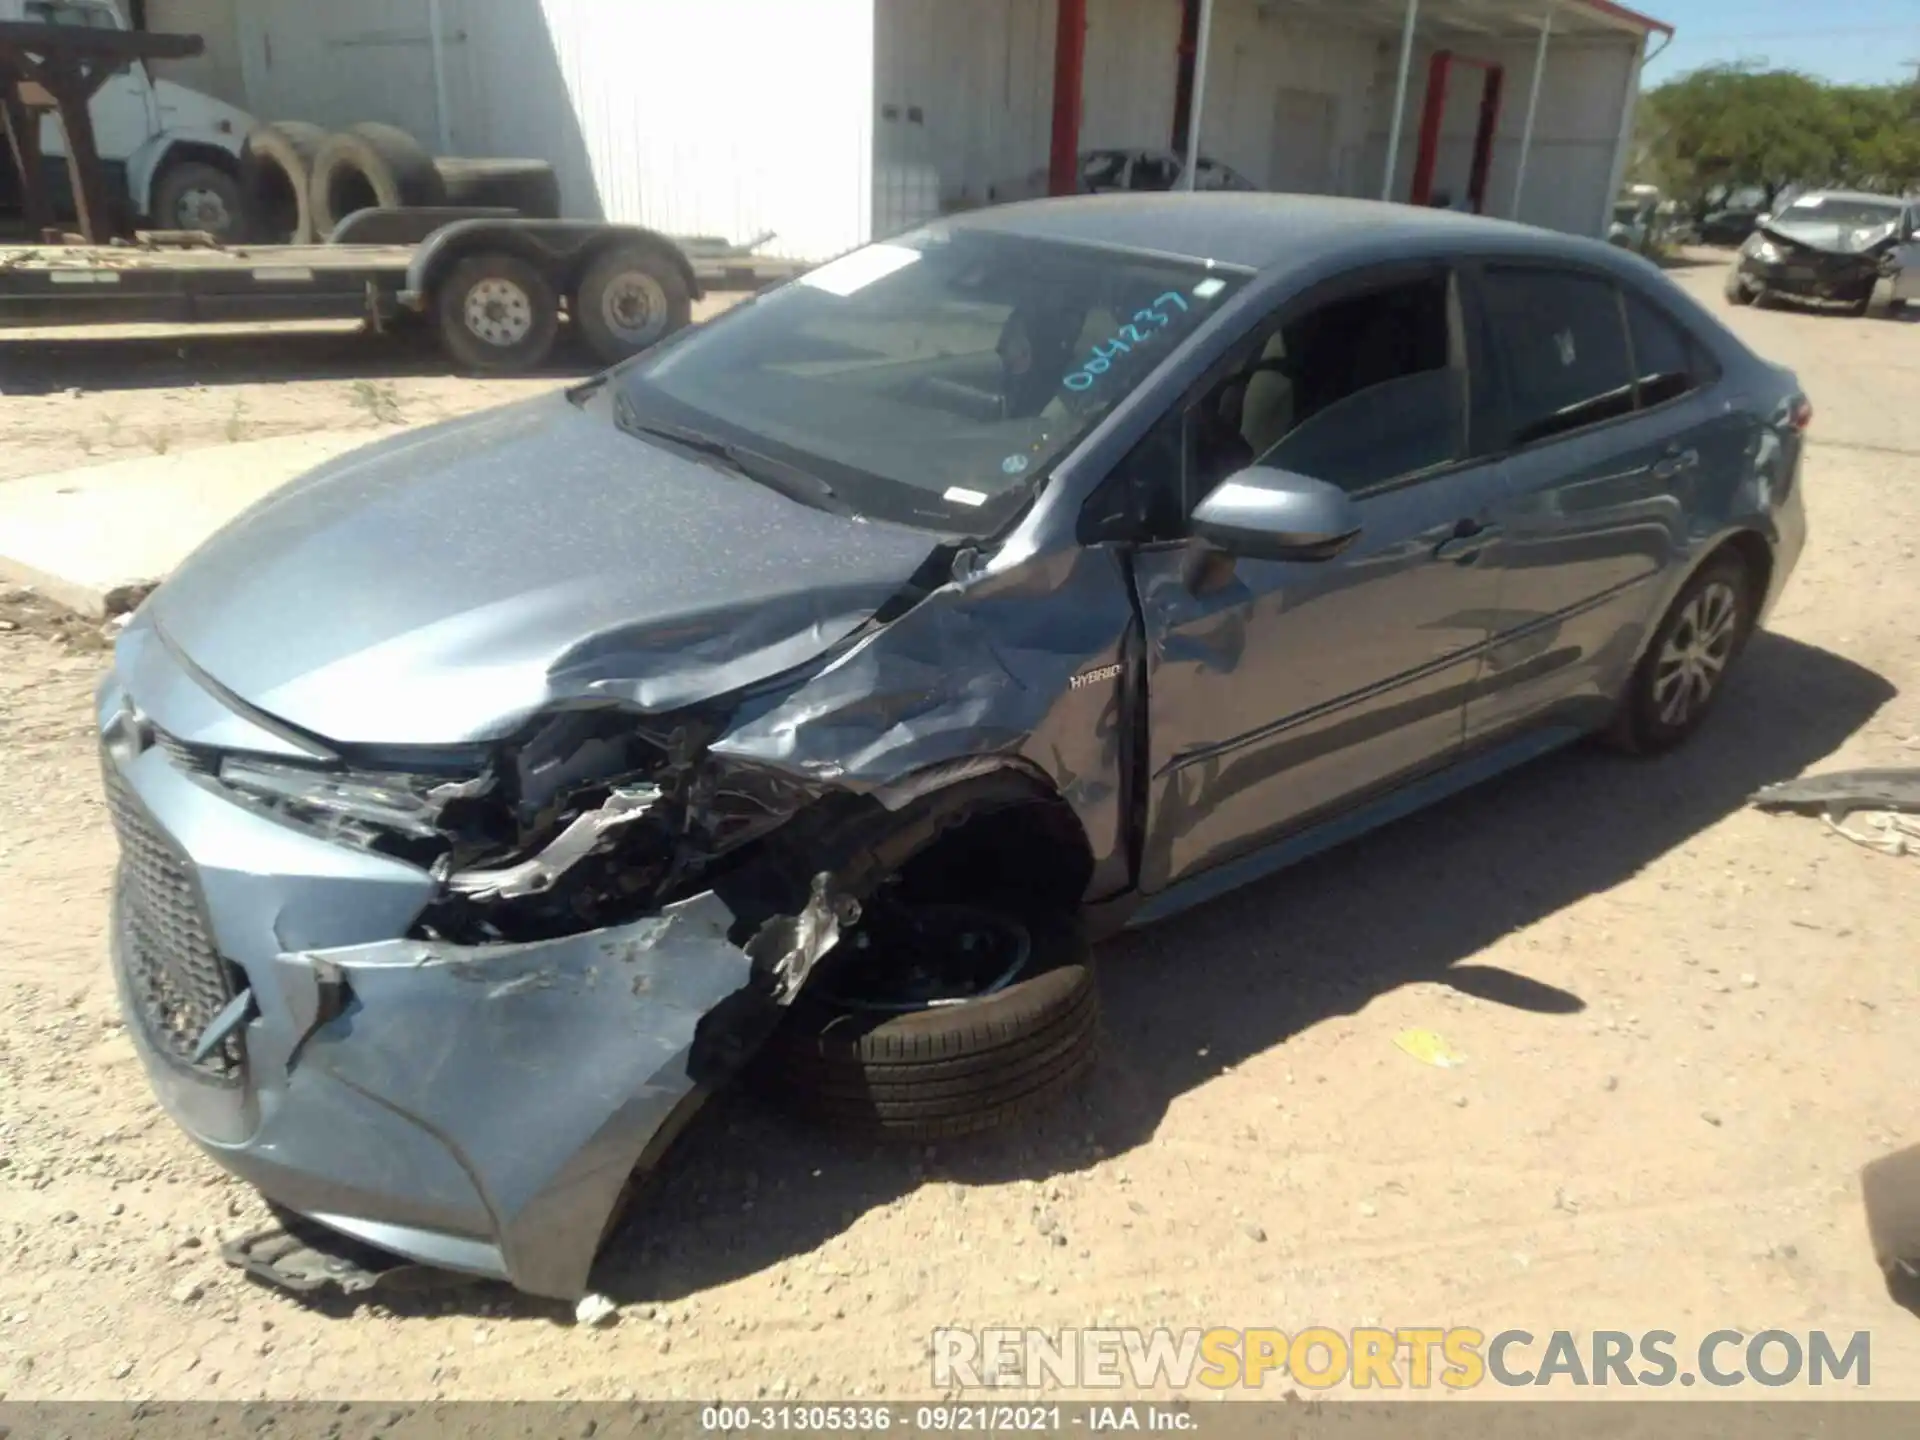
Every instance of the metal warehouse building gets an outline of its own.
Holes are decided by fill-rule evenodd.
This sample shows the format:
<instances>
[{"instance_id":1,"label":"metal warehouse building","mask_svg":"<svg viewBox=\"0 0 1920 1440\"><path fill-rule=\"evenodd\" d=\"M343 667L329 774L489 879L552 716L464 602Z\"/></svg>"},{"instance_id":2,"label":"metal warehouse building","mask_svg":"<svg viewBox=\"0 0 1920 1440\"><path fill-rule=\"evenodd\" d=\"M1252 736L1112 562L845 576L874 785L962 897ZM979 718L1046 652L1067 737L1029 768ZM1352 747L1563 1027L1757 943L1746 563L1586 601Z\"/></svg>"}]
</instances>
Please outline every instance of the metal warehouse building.
<instances>
[{"instance_id":1,"label":"metal warehouse building","mask_svg":"<svg viewBox=\"0 0 1920 1440\"><path fill-rule=\"evenodd\" d=\"M936 214L1069 184L1076 152L1113 147L1184 151L1196 111L1198 149L1265 187L1460 205L1568 231L1601 234L1624 167L1642 63L1671 27L1607 0L329 0L145 0L146 25L205 34L208 52L177 75L269 118L304 118L334 127L372 118L402 125L439 153L539 156L556 164L567 212L743 241L772 232L771 253L819 259Z\"/></svg>"}]
</instances>

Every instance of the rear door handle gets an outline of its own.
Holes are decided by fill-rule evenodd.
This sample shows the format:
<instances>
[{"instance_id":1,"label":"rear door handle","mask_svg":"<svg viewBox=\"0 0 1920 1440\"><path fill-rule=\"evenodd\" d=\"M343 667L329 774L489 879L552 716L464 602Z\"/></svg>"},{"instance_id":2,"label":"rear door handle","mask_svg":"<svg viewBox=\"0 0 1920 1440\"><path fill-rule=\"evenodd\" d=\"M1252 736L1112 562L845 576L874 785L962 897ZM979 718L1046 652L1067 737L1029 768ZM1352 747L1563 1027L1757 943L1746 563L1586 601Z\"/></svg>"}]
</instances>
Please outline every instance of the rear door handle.
<instances>
[{"instance_id":1,"label":"rear door handle","mask_svg":"<svg viewBox=\"0 0 1920 1440\"><path fill-rule=\"evenodd\" d=\"M1653 467L1653 476L1661 481L1670 480L1697 467L1699 460L1697 450L1690 448L1681 449L1670 447L1665 458Z\"/></svg>"},{"instance_id":2,"label":"rear door handle","mask_svg":"<svg viewBox=\"0 0 1920 1440\"><path fill-rule=\"evenodd\" d=\"M1502 528L1494 524L1485 524L1470 518L1464 518L1456 524L1454 536L1438 545L1433 552L1435 559L1460 564L1469 564L1485 549L1500 537Z\"/></svg>"}]
</instances>

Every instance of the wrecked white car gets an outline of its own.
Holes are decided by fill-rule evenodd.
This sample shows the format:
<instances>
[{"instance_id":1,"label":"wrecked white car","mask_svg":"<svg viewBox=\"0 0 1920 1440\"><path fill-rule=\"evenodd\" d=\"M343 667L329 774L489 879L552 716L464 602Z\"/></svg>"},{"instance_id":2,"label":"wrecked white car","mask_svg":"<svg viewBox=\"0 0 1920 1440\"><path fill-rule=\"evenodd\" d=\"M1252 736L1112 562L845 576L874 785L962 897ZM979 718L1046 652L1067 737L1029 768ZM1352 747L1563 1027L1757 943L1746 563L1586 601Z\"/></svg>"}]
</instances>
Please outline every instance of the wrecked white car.
<instances>
[{"instance_id":1,"label":"wrecked white car","mask_svg":"<svg viewBox=\"0 0 1920 1440\"><path fill-rule=\"evenodd\" d=\"M576 1297L632 1175L653 1165L700 1099L753 1062L772 1095L826 1119L925 1139L1012 1117L1086 1073L1098 1029L1088 936L1165 915L1598 729L1629 749L1662 750L1692 735L1800 552L1803 394L1643 261L1597 242L1408 207L1303 196L1090 197L988 209L840 259L573 390L396 437L336 460L267 498L196 552L127 625L97 704L107 793L122 847L112 937L128 1028L165 1107L213 1157L291 1215L390 1255Z\"/></svg>"}]
</instances>

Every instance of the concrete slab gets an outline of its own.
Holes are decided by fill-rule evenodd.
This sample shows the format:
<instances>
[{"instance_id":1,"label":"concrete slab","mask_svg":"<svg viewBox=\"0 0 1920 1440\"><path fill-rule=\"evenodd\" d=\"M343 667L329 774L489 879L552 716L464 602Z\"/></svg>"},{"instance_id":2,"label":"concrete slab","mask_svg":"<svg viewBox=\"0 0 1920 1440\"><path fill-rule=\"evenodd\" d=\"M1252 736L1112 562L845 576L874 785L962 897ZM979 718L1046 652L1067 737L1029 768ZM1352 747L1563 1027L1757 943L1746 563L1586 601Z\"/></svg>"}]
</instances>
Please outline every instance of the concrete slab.
<instances>
[{"instance_id":1,"label":"concrete slab","mask_svg":"<svg viewBox=\"0 0 1920 1440\"><path fill-rule=\"evenodd\" d=\"M380 438L374 431L336 431L287 436L139 458L0 482L0 580L31 585L50 598L84 614L101 618L130 608L208 536L260 497L331 457Z\"/></svg>"}]
</instances>

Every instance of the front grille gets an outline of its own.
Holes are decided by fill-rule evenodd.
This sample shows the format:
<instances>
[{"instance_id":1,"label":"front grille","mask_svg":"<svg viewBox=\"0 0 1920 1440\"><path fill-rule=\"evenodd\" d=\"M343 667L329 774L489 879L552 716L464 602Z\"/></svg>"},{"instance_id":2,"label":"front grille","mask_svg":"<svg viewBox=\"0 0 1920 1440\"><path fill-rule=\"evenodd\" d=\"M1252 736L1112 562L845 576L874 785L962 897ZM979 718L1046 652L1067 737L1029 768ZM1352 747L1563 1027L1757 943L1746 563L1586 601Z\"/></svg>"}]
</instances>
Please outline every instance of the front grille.
<instances>
[{"instance_id":1,"label":"front grille","mask_svg":"<svg viewBox=\"0 0 1920 1440\"><path fill-rule=\"evenodd\" d=\"M191 867L129 789L111 756L102 757L106 795L121 849L118 888L119 963L123 967L136 1016L152 1046L171 1061L211 1082L239 1085L244 1064L244 1053L238 1033L224 1041L196 1064L192 1057L202 1033L236 993L236 969L215 950L200 891Z\"/></svg>"}]
</instances>

